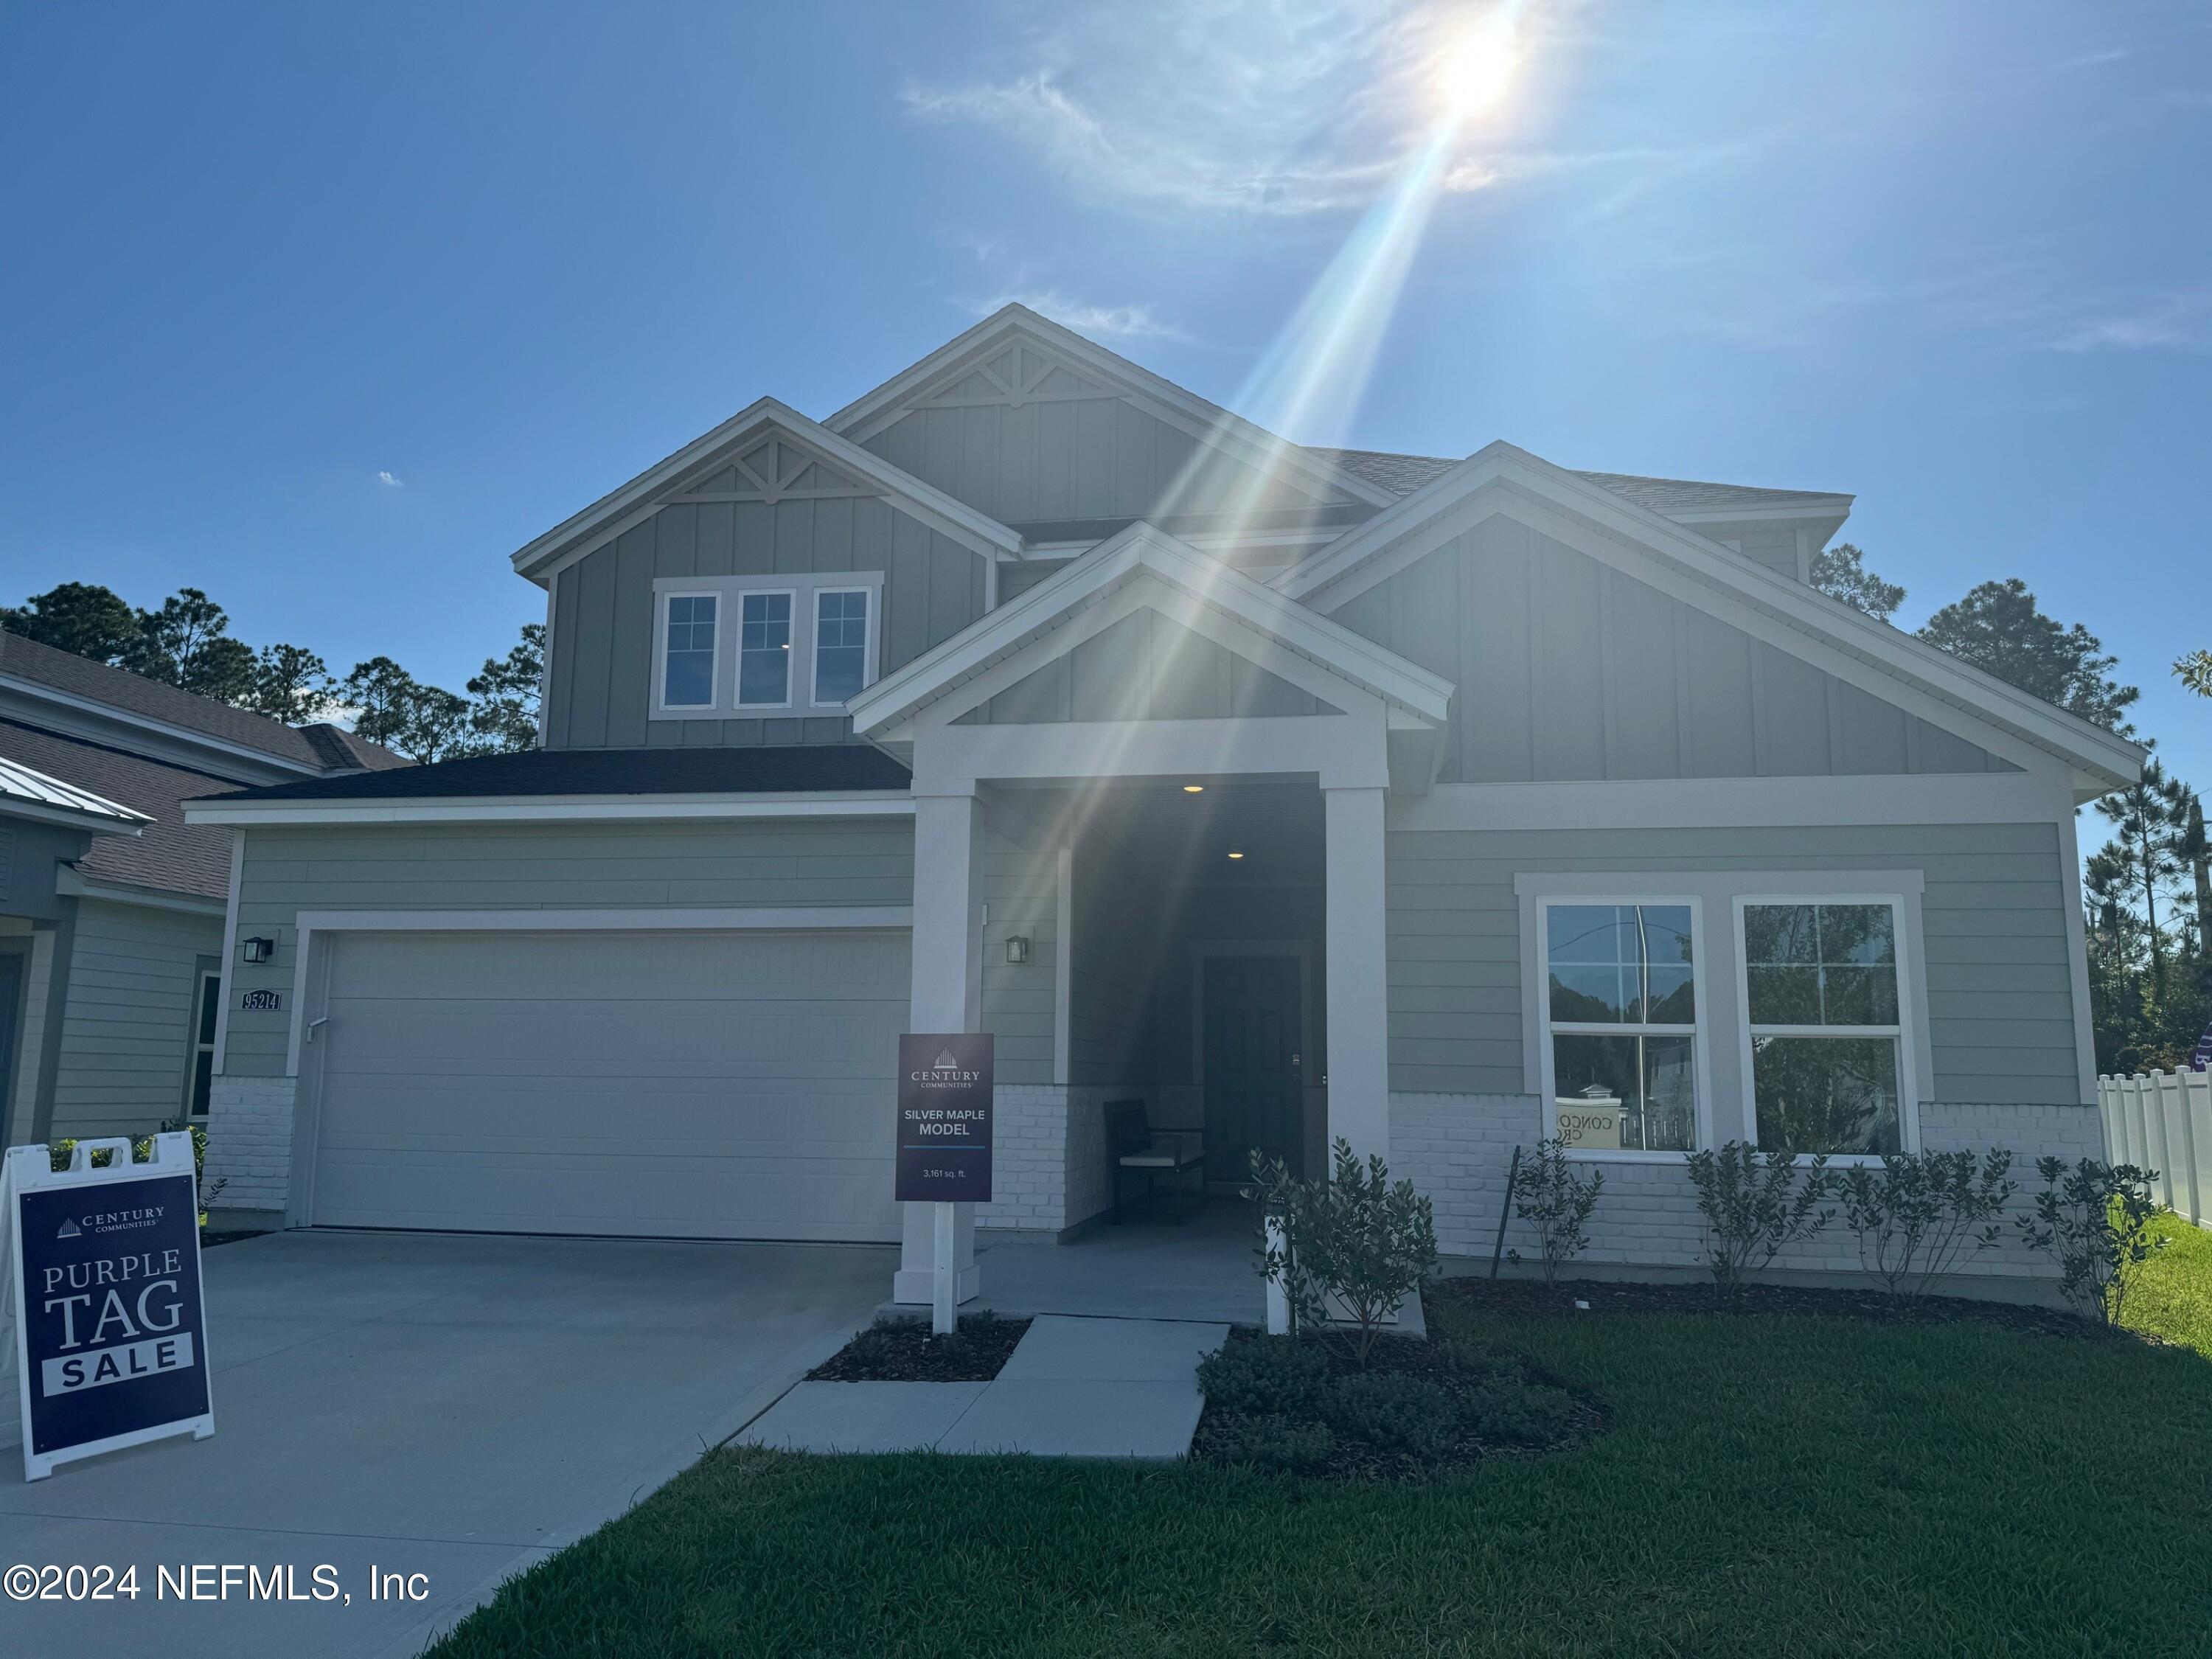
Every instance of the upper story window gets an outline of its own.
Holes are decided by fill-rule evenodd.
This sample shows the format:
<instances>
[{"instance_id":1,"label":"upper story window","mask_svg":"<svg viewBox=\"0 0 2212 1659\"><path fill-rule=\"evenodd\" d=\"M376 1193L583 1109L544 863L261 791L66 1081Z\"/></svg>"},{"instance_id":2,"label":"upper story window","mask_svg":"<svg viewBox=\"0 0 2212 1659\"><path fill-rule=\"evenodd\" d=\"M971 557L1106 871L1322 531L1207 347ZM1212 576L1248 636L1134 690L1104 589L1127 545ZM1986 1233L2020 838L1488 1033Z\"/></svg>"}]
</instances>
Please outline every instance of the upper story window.
<instances>
[{"instance_id":1,"label":"upper story window","mask_svg":"<svg viewBox=\"0 0 2212 1659\"><path fill-rule=\"evenodd\" d=\"M1540 905L1545 982L1544 1025L1557 1133L1574 1146L1590 1149L1687 1152L1696 1145L1698 1024L1694 907L1683 902L1611 902L1547 901Z\"/></svg>"},{"instance_id":2,"label":"upper story window","mask_svg":"<svg viewBox=\"0 0 2212 1659\"><path fill-rule=\"evenodd\" d=\"M832 714L878 676L884 577L878 572L657 579L652 716L663 720Z\"/></svg>"},{"instance_id":3,"label":"upper story window","mask_svg":"<svg viewBox=\"0 0 2212 1659\"><path fill-rule=\"evenodd\" d=\"M781 707L790 702L793 593L787 592L763 592L740 594L740 629L737 700L739 707Z\"/></svg>"},{"instance_id":4,"label":"upper story window","mask_svg":"<svg viewBox=\"0 0 2212 1659\"><path fill-rule=\"evenodd\" d=\"M672 593L665 597L664 647L660 679L660 703L666 708L708 708L715 702L719 599L717 595Z\"/></svg>"},{"instance_id":5,"label":"upper story window","mask_svg":"<svg viewBox=\"0 0 2212 1659\"><path fill-rule=\"evenodd\" d=\"M813 665L812 702L817 706L842 705L866 684L871 605L867 589L823 589L817 592Z\"/></svg>"},{"instance_id":6,"label":"upper story window","mask_svg":"<svg viewBox=\"0 0 2212 1659\"><path fill-rule=\"evenodd\" d=\"M1905 1051L1895 903L1885 899L1867 902L1743 902L1741 918L1750 1068L1758 1143L1768 1151L1873 1156L1900 1151L1904 1146L1903 1078Z\"/></svg>"}]
</instances>

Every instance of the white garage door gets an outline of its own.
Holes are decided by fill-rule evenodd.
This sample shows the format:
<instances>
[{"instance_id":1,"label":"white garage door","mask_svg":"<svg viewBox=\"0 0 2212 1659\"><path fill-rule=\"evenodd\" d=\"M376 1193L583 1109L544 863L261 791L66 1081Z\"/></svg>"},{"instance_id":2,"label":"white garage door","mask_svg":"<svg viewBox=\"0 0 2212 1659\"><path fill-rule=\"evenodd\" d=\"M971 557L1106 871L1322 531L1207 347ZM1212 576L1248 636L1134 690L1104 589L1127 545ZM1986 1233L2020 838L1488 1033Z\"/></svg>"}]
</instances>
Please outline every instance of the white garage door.
<instances>
[{"instance_id":1,"label":"white garage door","mask_svg":"<svg viewBox=\"0 0 2212 1659\"><path fill-rule=\"evenodd\" d=\"M908 937L902 932L714 933L672 930L655 933L331 934L326 1023L319 1034L321 1085L312 1217L318 1224L672 1237L892 1241L899 1233L891 1187L896 1040L908 1010Z\"/></svg>"}]
</instances>

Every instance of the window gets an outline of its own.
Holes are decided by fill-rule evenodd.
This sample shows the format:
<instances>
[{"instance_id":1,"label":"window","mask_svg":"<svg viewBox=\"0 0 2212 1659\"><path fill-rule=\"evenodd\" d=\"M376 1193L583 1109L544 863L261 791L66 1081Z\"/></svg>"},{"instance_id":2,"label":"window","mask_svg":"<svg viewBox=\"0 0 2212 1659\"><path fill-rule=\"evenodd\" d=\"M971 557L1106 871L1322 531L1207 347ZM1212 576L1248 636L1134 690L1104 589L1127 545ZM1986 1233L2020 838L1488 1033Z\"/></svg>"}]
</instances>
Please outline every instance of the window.
<instances>
[{"instance_id":1,"label":"window","mask_svg":"<svg viewBox=\"0 0 2212 1659\"><path fill-rule=\"evenodd\" d=\"M816 705L841 705L860 691L866 683L870 594L864 589L817 590L812 701Z\"/></svg>"},{"instance_id":2,"label":"window","mask_svg":"<svg viewBox=\"0 0 2212 1659\"><path fill-rule=\"evenodd\" d=\"M711 708L715 702L719 598L713 594L672 594L666 599L661 703L667 708Z\"/></svg>"},{"instance_id":3,"label":"window","mask_svg":"<svg viewBox=\"0 0 2212 1659\"><path fill-rule=\"evenodd\" d=\"M790 704L793 593L787 592L742 593L737 700L739 707L775 707Z\"/></svg>"},{"instance_id":4,"label":"window","mask_svg":"<svg viewBox=\"0 0 2212 1659\"><path fill-rule=\"evenodd\" d=\"M1546 1022L1559 1133L1570 1145L1589 1149L1687 1152L1695 1146L1697 1127L1695 959L1692 908L1685 903L1595 903L1554 902L1542 905L1546 982Z\"/></svg>"},{"instance_id":5,"label":"window","mask_svg":"<svg viewBox=\"0 0 2212 1659\"><path fill-rule=\"evenodd\" d=\"M222 981L219 973L203 969L198 979L194 1018L188 1111L192 1117L204 1117L209 1113L216 1032L222 998Z\"/></svg>"},{"instance_id":6,"label":"window","mask_svg":"<svg viewBox=\"0 0 2212 1659\"><path fill-rule=\"evenodd\" d=\"M1767 1151L1877 1156L1903 1149L1900 1067L1902 1048L1896 911L1890 901L1850 902L1746 902L1741 908L1752 1079L1758 1145Z\"/></svg>"}]
</instances>

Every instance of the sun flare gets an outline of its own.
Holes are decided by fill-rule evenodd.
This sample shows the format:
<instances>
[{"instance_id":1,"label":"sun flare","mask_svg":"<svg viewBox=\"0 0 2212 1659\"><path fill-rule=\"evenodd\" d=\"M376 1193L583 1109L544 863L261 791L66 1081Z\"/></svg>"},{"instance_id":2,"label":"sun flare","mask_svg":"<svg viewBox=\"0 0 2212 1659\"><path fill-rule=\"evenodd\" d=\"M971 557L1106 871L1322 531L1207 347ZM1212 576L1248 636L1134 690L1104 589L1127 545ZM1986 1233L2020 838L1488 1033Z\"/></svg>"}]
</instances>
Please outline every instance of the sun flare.
<instances>
[{"instance_id":1,"label":"sun flare","mask_svg":"<svg viewBox=\"0 0 2212 1659\"><path fill-rule=\"evenodd\" d=\"M1455 117L1462 118L1480 112L1496 105L1510 88L1520 64L1520 55L1510 12L1502 7L1464 31L1442 52L1437 68L1437 82L1447 107Z\"/></svg>"}]
</instances>

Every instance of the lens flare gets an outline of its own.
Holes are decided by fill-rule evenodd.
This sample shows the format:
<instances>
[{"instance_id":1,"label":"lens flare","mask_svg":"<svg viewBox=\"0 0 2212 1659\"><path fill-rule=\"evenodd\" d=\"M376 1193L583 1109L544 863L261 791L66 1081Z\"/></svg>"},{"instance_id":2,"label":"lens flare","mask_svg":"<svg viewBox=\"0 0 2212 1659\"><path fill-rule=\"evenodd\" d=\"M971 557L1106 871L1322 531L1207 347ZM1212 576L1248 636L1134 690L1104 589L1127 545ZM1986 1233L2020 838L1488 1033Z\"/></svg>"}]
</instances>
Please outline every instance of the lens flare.
<instances>
[{"instance_id":1,"label":"lens flare","mask_svg":"<svg viewBox=\"0 0 2212 1659\"><path fill-rule=\"evenodd\" d=\"M1520 63L1512 15L1503 8L1471 27L1444 52L1437 68L1437 81L1446 106L1455 118L1463 118L1491 108L1502 99L1515 78Z\"/></svg>"}]
</instances>

